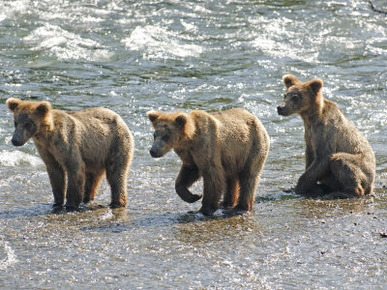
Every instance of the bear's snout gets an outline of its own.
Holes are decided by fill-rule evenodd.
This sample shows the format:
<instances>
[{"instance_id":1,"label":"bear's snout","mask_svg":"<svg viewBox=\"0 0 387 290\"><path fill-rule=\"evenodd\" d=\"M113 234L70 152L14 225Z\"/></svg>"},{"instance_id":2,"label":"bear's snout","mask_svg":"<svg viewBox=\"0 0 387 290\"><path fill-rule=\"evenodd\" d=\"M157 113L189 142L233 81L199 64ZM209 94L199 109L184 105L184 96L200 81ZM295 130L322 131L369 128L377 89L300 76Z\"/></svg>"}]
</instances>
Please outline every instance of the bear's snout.
<instances>
[{"instance_id":1,"label":"bear's snout","mask_svg":"<svg viewBox=\"0 0 387 290\"><path fill-rule=\"evenodd\" d=\"M149 152L150 152L150 155L154 158L158 158L163 156L163 154L159 153L161 152L157 150L152 147Z\"/></svg>"},{"instance_id":2,"label":"bear's snout","mask_svg":"<svg viewBox=\"0 0 387 290\"><path fill-rule=\"evenodd\" d=\"M13 139L11 141L14 146L22 146L24 143L21 142L15 138L11 138Z\"/></svg>"},{"instance_id":3,"label":"bear's snout","mask_svg":"<svg viewBox=\"0 0 387 290\"><path fill-rule=\"evenodd\" d=\"M277 107L277 111L279 115L282 115L284 110L284 107L280 105L278 106Z\"/></svg>"}]
</instances>

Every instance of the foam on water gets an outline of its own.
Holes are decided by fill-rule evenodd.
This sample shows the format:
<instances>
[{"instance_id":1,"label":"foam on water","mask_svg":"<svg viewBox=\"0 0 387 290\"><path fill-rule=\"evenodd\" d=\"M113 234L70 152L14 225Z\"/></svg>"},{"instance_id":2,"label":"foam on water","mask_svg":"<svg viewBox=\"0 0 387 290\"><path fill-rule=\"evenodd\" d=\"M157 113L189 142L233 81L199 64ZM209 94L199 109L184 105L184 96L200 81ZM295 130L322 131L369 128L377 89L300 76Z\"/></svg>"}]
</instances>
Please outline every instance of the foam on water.
<instances>
[{"instance_id":1,"label":"foam on water","mask_svg":"<svg viewBox=\"0 0 387 290\"><path fill-rule=\"evenodd\" d=\"M28 9L28 5L22 0L18 0L14 1L5 1L1 3L0 18L0 22L7 19L15 17L19 14L24 13Z\"/></svg>"},{"instance_id":2,"label":"foam on water","mask_svg":"<svg viewBox=\"0 0 387 290\"><path fill-rule=\"evenodd\" d=\"M129 37L122 40L126 47L132 50L143 52L143 57L147 59L167 59L173 57L183 58L190 57L199 57L204 48L196 44L186 43L174 33L162 27L145 25L144 27L138 26L132 31Z\"/></svg>"},{"instance_id":3,"label":"foam on water","mask_svg":"<svg viewBox=\"0 0 387 290\"><path fill-rule=\"evenodd\" d=\"M27 167L44 168L44 164L43 162L39 157L19 151L2 150L1 152L0 150L0 165L3 166L16 167L14 166L23 167Z\"/></svg>"},{"instance_id":4,"label":"foam on water","mask_svg":"<svg viewBox=\"0 0 387 290\"><path fill-rule=\"evenodd\" d=\"M78 34L67 31L59 26L47 23L42 26L38 27L27 36L23 38L26 45L30 47L32 51L46 51L53 56L60 60L64 60L79 59L93 61L102 61L109 60L114 54L107 49L101 44L94 40L82 37Z\"/></svg>"},{"instance_id":5,"label":"foam on water","mask_svg":"<svg viewBox=\"0 0 387 290\"><path fill-rule=\"evenodd\" d=\"M14 250L11 248L10 244L6 241L5 241L3 237L0 237L0 254L3 254L1 255L0 256L0 270L4 270L11 266L12 265L18 262L17 257Z\"/></svg>"}]
</instances>

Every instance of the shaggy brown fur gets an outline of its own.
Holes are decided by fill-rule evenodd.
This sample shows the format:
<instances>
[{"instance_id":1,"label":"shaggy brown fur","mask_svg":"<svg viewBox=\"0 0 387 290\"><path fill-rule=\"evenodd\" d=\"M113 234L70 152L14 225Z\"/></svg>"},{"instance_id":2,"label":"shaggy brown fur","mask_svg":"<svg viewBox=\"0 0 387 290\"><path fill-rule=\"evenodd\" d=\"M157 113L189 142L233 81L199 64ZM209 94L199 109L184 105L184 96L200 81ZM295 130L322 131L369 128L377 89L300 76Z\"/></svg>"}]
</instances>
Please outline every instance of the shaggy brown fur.
<instances>
[{"instance_id":1,"label":"shaggy brown fur","mask_svg":"<svg viewBox=\"0 0 387 290\"><path fill-rule=\"evenodd\" d=\"M296 193L311 197L322 196L328 198L360 197L372 193L375 174L375 157L372 149L365 137L359 131L343 114L335 103L323 98L322 89L323 82L319 78L308 82L302 82L292 75L285 75L283 79L286 89L285 100L277 109L279 114L285 116L295 113L299 114L303 119L305 128L306 156L306 169L299 179L296 188Z\"/></svg>"},{"instance_id":2,"label":"shaggy brown fur","mask_svg":"<svg viewBox=\"0 0 387 290\"><path fill-rule=\"evenodd\" d=\"M252 114L242 109L232 109L217 113L208 113L198 110L193 111L189 114L181 112L166 113L154 111L148 112L148 116L155 130L154 137L154 142L150 152L153 157L161 157L173 148L183 162L175 184L176 191L183 200L190 203L197 201L201 196L193 194L187 189L202 176L204 185L202 205L200 212L206 215L210 215L219 208L220 202L223 196L223 206L233 208L237 211L250 211L254 204L255 194L263 167L269 151L269 137L261 122Z\"/></svg>"},{"instance_id":3,"label":"shaggy brown fur","mask_svg":"<svg viewBox=\"0 0 387 290\"><path fill-rule=\"evenodd\" d=\"M102 108L93 108L80 111L68 112L52 109L51 104L45 101L41 102L23 101L16 98L9 98L6 103L14 115L15 131L11 142L16 146L22 146L31 138L32 138L47 168L54 196L54 207L60 207L64 204L66 187L66 207L70 210L77 209L82 201L86 203L94 198L104 172L111 187L111 207L125 207L127 202L127 179L133 155L134 146L133 137L125 123L120 116L110 110Z\"/></svg>"}]
</instances>

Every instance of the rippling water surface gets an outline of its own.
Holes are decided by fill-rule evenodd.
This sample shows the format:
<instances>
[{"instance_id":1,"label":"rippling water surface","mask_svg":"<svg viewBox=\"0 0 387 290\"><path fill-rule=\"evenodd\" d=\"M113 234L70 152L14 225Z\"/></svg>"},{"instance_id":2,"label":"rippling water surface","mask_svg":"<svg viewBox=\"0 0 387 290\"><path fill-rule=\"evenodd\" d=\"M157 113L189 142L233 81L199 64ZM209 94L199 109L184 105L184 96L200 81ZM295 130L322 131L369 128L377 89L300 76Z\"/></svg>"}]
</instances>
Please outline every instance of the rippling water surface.
<instances>
[{"instance_id":1,"label":"rippling water surface","mask_svg":"<svg viewBox=\"0 0 387 290\"><path fill-rule=\"evenodd\" d=\"M279 289L306 288L383 289L387 283L387 209L387 138L386 125L387 35L386 16L371 11L366 1L173 1L12 1L2 0L0 12L0 169L0 288L222 288ZM129 203L127 209L91 208L80 212L55 214L51 212L52 194L46 170L32 142L18 149L9 143L13 132L13 121L4 101L11 96L51 101L56 108L74 110L97 106L109 107L121 115L135 136L135 156L128 185ZM209 219L186 213L200 208L200 203L186 205L174 192L174 182L181 164L174 152L156 161L148 153L152 140L151 128L144 114L151 109L188 111L194 109L212 111L242 106L260 118L271 137L271 149L257 193L257 201L251 214L226 218L220 213ZM304 168L303 124L298 116L284 118L277 115L275 108L281 101L284 90L281 78L284 73L293 73L303 80L319 77L324 79L324 96L335 101L370 141L377 157L377 173L374 199L328 201L308 200L282 190L293 187ZM105 181L97 196L97 204L108 205L110 190ZM385 2L374 0L376 7L387 10ZM199 193L202 189L199 182L192 190Z\"/></svg>"}]
</instances>

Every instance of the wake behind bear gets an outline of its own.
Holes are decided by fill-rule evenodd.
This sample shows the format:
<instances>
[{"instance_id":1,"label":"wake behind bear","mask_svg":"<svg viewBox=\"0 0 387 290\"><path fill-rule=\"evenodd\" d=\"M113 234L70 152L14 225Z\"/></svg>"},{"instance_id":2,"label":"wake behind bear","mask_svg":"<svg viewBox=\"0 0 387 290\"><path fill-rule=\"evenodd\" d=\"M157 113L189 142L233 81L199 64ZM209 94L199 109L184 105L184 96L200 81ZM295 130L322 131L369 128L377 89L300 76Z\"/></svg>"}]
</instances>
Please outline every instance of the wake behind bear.
<instances>
[{"instance_id":1,"label":"wake behind bear","mask_svg":"<svg viewBox=\"0 0 387 290\"><path fill-rule=\"evenodd\" d=\"M232 109L216 113L209 113L199 110L192 111L191 113L177 112L166 113L157 111L149 111L147 115L154 129L154 142L150 151L152 157L161 157L173 149L181 159L183 163L175 184L176 193L184 200L190 204L198 200L202 197L191 193L188 188L201 177L203 178L203 197L200 212L206 215L212 215L219 207L223 196L222 206L236 212L246 212L252 209L255 198L255 194L269 150L269 136L260 121L252 114L243 109Z\"/></svg>"},{"instance_id":2,"label":"wake behind bear","mask_svg":"<svg viewBox=\"0 0 387 290\"><path fill-rule=\"evenodd\" d=\"M283 79L286 89L284 102L277 107L278 114L286 116L296 113L302 117L305 126L306 158L306 164L305 171L299 179L295 191L299 194L309 197L338 198L360 197L372 194L376 169L374 152L367 140L354 125L344 115L335 103L324 98L322 94L323 80L317 79L306 82L302 82L292 75L285 75Z\"/></svg>"},{"instance_id":3,"label":"wake behind bear","mask_svg":"<svg viewBox=\"0 0 387 290\"><path fill-rule=\"evenodd\" d=\"M68 112L52 109L51 104L45 101L39 102L25 101L15 98L9 98L6 102L9 109L14 113L15 129L12 139L13 146L22 146L32 137L38 151L46 166L50 180L54 197L54 207L62 207L66 198L66 209L71 210L77 210L82 201L86 203L94 199L101 179L105 173L111 188L111 207L125 207L127 203L127 180L133 156L134 148L133 136L120 116L112 111L104 108L92 108L80 111Z\"/></svg>"}]
</instances>

